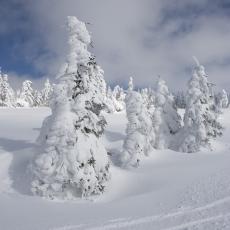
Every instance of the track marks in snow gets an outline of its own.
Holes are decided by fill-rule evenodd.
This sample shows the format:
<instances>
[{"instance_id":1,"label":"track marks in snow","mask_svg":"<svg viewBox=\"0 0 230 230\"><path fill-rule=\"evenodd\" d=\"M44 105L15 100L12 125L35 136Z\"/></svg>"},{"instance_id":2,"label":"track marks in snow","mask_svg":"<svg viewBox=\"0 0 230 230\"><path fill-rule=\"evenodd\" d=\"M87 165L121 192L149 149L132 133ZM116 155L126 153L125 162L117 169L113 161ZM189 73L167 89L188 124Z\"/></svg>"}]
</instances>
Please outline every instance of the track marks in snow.
<instances>
[{"instance_id":1,"label":"track marks in snow","mask_svg":"<svg viewBox=\"0 0 230 230\"><path fill-rule=\"evenodd\" d=\"M51 229L53 230L79 230L77 229L86 230L101 230L124 229L132 229L171 230L198 229L202 230L206 229L208 230L215 229L225 229L227 230L230 223L230 196L222 199L217 200L211 203L198 207L188 208L181 210L180 209L175 212L160 215L150 216L139 218L125 218L110 220L101 224L95 223L91 223L79 225L73 226L75 225L56 228Z\"/></svg>"}]
</instances>

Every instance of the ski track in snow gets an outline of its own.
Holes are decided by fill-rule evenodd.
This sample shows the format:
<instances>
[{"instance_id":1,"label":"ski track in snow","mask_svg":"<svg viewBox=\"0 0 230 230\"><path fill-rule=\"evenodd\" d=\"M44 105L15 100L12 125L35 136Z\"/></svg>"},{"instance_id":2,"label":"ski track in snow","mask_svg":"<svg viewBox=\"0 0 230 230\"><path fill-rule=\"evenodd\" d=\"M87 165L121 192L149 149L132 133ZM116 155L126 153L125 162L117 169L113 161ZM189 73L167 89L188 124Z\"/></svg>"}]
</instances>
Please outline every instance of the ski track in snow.
<instances>
[{"instance_id":1,"label":"ski track in snow","mask_svg":"<svg viewBox=\"0 0 230 230\"><path fill-rule=\"evenodd\" d=\"M72 225L49 229L52 230L76 230L80 229L85 230L99 230L122 229L139 229L174 230L187 230L192 229L205 230L215 229L225 230L223 229L229 230L230 226L230 196L217 200L202 206L193 207L189 207L181 209L165 214L136 218L132 217L128 218L122 218L109 220L101 224L93 223L89 224L76 225Z\"/></svg>"},{"instance_id":2,"label":"ski track in snow","mask_svg":"<svg viewBox=\"0 0 230 230\"><path fill-rule=\"evenodd\" d=\"M204 206L174 212L166 214L151 216L144 217L140 218L132 218L112 220L106 222L97 226L95 223L82 225L65 226L63 227L49 229L52 230L76 230L80 229L85 230L99 230L122 229L146 229L169 230L185 230L194 229L206 230L213 229L213 225L218 227L214 229L229 229L230 225L230 196L225 198L218 200ZM212 225L212 228L209 226Z\"/></svg>"}]
</instances>

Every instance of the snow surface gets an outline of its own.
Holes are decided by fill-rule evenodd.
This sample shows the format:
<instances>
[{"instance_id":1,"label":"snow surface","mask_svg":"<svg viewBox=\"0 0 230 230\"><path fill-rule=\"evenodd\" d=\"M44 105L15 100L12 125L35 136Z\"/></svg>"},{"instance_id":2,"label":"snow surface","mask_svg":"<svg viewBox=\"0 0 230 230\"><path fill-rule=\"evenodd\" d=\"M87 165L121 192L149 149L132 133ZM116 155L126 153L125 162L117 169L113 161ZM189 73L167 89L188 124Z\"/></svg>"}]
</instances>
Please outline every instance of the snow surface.
<instances>
[{"instance_id":1,"label":"snow surface","mask_svg":"<svg viewBox=\"0 0 230 230\"><path fill-rule=\"evenodd\" d=\"M230 229L230 169L229 165L230 159L230 109L225 110L221 120L225 128L223 136L213 143L213 152L207 149L201 152L190 154L174 152L169 150L155 150L152 155L141 161L139 169L121 169L116 166L116 156L122 148L127 120L124 112L105 115L108 123L103 141L111 154L114 164L111 168L112 178L106 192L93 200L78 200L73 202L51 201L33 196L30 191L29 178L27 171L27 166L35 154L35 141L39 133L39 129L43 120L51 111L47 108L0 108L0 230L55 230L104 229L126 229L177 230L200 229L205 230Z\"/></svg>"}]
</instances>

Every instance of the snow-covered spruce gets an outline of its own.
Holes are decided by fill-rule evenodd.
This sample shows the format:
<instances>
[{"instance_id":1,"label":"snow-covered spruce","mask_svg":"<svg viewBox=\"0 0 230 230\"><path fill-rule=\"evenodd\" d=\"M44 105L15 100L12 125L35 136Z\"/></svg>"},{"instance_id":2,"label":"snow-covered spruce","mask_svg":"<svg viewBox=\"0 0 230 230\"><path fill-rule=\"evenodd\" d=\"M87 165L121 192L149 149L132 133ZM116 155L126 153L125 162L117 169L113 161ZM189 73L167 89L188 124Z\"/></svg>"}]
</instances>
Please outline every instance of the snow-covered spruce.
<instances>
[{"instance_id":1,"label":"snow-covered spruce","mask_svg":"<svg viewBox=\"0 0 230 230\"><path fill-rule=\"evenodd\" d=\"M148 156L153 149L151 143L154 138L152 130L152 123L147 110L143 102L141 94L132 90L134 86L130 86L127 94L125 99L126 105L126 110L128 122L126 130L126 137L123 146L123 151L120 158L122 166L132 166L137 167L140 161L144 156Z\"/></svg>"},{"instance_id":2,"label":"snow-covered spruce","mask_svg":"<svg viewBox=\"0 0 230 230\"><path fill-rule=\"evenodd\" d=\"M229 104L228 96L226 91L223 89L221 93L218 95L218 99L216 100L218 100L217 105L220 109L225 108L227 108Z\"/></svg>"},{"instance_id":3,"label":"snow-covered spruce","mask_svg":"<svg viewBox=\"0 0 230 230\"><path fill-rule=\"evenodd\" d=\"M0 106L9 107L15 106L15 97L14 92L10 85L8 81L8 76L7 74L3 74L0 68Z\"/></svg>"},{"instance_id":4,"label":"snow-covered spruce","mask_svg":"<svg viewBox=\"0 0 230 230\"><path fill-rule=\"evenodd\" d=\"M179 130L181 127L181 118L177 112L174 99L171 93L170 93L165 81L163 80L159 77L156 84L155 99L155 110L153 110L152 120L152 124L155 130L155 141L154 146L156 149L160 149L171 148L172 142L174 142L175 135Z\"/></svg>"},{"instance_id":5,"label":"snow-covered spruce","mask_svg":"<svg viewBox=\"0 0 230 230\"><path fill-rule=\"evenodd\" d=\"M200 147L205 147L210 146L210 139L218 136L222 134L222 128L221 124L217 120L217 116L212 90L212 86L208 81L205 71L204 67L196 60L196 66L194 70L193 76L189 82L186 101L186 108L184 118L184 126L180 133L179 143L179 147L177 150L184 152L196 152L200 150Z\"/></svg>"},{"instance_id":6,"label":"snow-covered spruce","mask_svg":"<svg viewBox=\"0 0 230 230\"><path fill-rule=\"evenodd\" d=\"M115 110L119 112L120 111L124 110L125 108L125 96L126 96L123 88L118 85L114 87L112 95L112 99L115 107Z\"/></svg>"},{"instance_id":7,"label":"snow-covered spruce","mask_svg":"<svg viewBox=\"0 0 230 230\"><path fill-rule=\"evenodd\" d=\"M68 21L69 41L70 49L65 68L64 73L59 77L58 82L54 89L53 99L51 105L53 114L44 121L41 133L39 139L42 151L36 158L32 167L34 178L32 185L32 192L37 195L53 198L71 199L80 196L85 197L96 194L101 194L104 190L106 181L110 179L109 164L109 160L104 146L100 141L100 137L103 132L106 121L100 114L103 106L103 97L101 87L105 87L101 68L96 64L95 59L88 51L87 48L91 41L89 33L86 28L85 23L81 22L75 17L68 17Z\"/></svg>"},{"instance_id":8,"label":"snow-covered spruce","mask_svg":"<svg viewBox=\"0 0 230 230\"><path fill-rule=\"evenodd\" d=\"M41 92L41 104L44 106L49 106L49 101L50 103L52 93L53 91L53 87L50 83L49 79L46 79L44 86L44 87Z\"/></svg>"},{"instance_id":9,"label":"snow-covered spruce","mask_svg":"<svg viewBox=\"0 0 230 230\"><path fill-rule=\"evenodd\" d=\"M33 106L38 107L42 105L43 105L42 102L42 95L40 91L38 90L34 90L33 96L34 98Z\"/></svg>"},{"instance_id":10,"label":"snow-covered spruce","mask_svg":"<svg viewBox=\"0 0 230 230\"><path fill-rule=\"evenodd\" d=\"M105 111L109 113L114 113L116 110L114 101L116 100L113 98L113 93L111 87L108 86L106 93L106 96L105 101L106 99L105 106L106 104L105 109Z\"/></svg>"},{"instance_id":11,"label":"snow-covered spruce","mask_svg":"<svg viewBox=\"0 0 230 230\"><path fill-rule=\"evenodd\" d=\"M18 92L18 95L16 103L18 107L32 107L34 104L34 91L32 87L32 81L28 80L26 80L22 83L22 87L21 91Z\"/></svg>"},{"instance_id":12,"label":"snow-covered spruce","mask_svg":"<svg viewBox=\"0 0 230 230\"><path fill-rule=\"evenodd\" d=\"M131 76L128 83L128 91L133 91L134 90L134 86L133 79Z\"/></svg>"},{"instance_id":13,"label":"snow-covered spruce","mask_svg":"<svg viewBox=\"0 0 230 230\"><path fill-rule=\"evenodd\" d=\"M115 86L113 90L109 87L107 88L105 100L105 110L110 113L112 113L116 111L119 112L123 110L124 110L125 106L125 101L124 103L125 98L125 94L124 89L118 85L116 86Z\"/></svg>"}]
</instances>

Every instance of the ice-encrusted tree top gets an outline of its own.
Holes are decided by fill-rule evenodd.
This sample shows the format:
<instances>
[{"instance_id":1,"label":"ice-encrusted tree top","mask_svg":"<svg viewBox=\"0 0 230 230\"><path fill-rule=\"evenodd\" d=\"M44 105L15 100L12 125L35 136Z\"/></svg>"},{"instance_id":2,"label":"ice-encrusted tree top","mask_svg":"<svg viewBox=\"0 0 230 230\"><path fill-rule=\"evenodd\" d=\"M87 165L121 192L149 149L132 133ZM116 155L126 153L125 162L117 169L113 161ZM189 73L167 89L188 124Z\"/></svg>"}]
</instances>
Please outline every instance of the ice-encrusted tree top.
<instances>
[{"instance_id":1,"label":"ice-encrusted tree top","mask_svg":"<svg viewBox=\"0 0 230 230\"><path fill-rule=\"evenodd\" d=\"M78 65L82 63L88 62L90 55L86 48L90 44L91 40L91 38L89 33L84 23L78 20L76 17L72 16L68 16L67 19L67 27L69 34L69 41L68 39L69 47L69 53L67 57L67 60L68 66L66 70L66 73L70 73L77 72L78 68Z\"/></svg>"}]
</instances>

